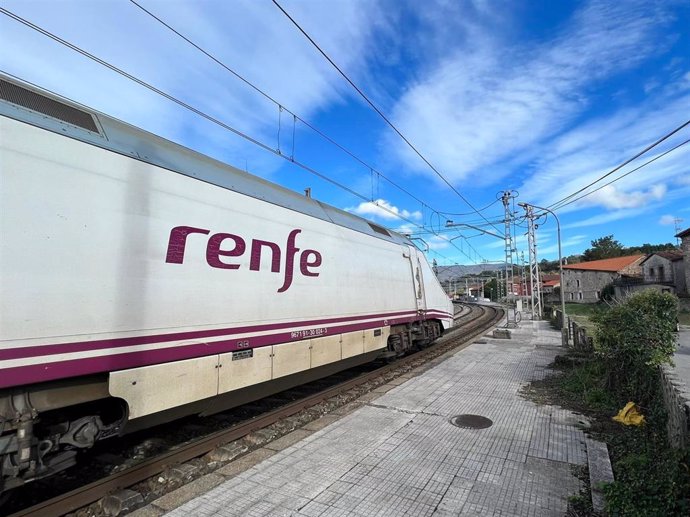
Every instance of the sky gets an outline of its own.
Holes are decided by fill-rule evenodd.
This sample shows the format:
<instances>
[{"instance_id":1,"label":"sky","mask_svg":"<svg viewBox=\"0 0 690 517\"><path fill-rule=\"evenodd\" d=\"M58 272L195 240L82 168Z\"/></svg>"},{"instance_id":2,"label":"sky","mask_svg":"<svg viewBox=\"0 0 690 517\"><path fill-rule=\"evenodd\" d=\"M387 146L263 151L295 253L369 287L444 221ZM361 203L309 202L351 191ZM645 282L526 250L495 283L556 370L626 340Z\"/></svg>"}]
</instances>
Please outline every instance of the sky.
<instances>
[{"instance_id":1,"label":"sky","mask_svg":"<svg viewBox=\"0 0 690 517\"><path fill-rule=\"evenodd\" d=\"M638 158L582 192L596 191L564 206L557 203L603 176L690 119L690 3L680 0L561 1L523 0L281 0L277 1L391 123L387 123L270 0L136 0L140 5L223 64L214 61L129 0L0 0L1 7L219 120L263 145L256 145L0 13L0 70L296 191L310 188L314 198L413 236L429 258L444 266L504 259L502 192L510 191L515 249L527 256L525 211L518 202L554 209L560 221L563 255L580 254L594 239L611 234L624 245L675 242L676 228L690 228L690 142L690 124ZM550 214L537 220L538 259L558 258L556 219Z\"/></svg>"}]
</instances>

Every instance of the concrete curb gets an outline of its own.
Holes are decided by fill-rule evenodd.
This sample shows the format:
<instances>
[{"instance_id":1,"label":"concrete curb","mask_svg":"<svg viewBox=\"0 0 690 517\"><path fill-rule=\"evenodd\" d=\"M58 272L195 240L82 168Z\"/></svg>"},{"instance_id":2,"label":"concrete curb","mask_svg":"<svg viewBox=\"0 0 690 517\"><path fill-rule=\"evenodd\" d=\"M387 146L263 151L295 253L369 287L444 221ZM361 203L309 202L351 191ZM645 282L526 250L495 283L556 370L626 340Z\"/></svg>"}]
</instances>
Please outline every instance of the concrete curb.
<instances>
[{"instance_id":1,"label":"concrete curb","mask_svg":"<svg viewBox=\"0 0 690 517\"><path fill-rule=\"evenodd\" d=\"M586 442L591 494L593 509L596 514L603 514L605 505L604 494L600 485L613 482L614 478L608 452L607 445L603 442L587 438Z\"/></svg>"}]
</instances>

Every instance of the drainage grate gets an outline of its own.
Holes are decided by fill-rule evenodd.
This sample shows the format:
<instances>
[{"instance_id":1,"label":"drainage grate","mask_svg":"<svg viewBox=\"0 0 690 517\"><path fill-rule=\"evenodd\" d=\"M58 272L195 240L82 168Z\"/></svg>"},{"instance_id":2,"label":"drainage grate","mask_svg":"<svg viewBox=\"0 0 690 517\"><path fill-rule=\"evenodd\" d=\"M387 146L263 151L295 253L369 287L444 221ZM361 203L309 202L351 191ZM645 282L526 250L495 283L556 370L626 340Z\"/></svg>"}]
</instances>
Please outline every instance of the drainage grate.
<instances>
[{"instance_id":1,"label":"drainage grate","mask_svg":"<svg viewBox=\"0 0 690 517\"><path fill-rule=\"evenodd\" d=\"M450 419L450 423L458 427L466 429L482 429L487 428L493 425L493 421L485 417L478 415L464 414L455 416Z\"/></svg>"}]
</instances>

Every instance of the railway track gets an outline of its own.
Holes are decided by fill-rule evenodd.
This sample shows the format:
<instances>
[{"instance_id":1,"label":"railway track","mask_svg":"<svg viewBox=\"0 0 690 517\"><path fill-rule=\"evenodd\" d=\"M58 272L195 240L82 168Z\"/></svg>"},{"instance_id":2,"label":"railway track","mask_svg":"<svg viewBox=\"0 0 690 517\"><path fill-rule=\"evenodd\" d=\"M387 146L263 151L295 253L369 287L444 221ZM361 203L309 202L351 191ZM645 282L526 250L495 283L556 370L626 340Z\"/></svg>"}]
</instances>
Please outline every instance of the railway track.
<instances>
[{"instance_id":1,"label":"railway track","mask_svg":"<svg viewBox=\"0 0 690 517\"><path fill-rule=\"evenodd\" d=\"M203 456L218 447L240 439L252 433L309 409L325 401L341 396L345 406L350 400L342 396L360 386L370 384L372 389L412 370L426 364L430 367L435 364L434 360L449 351L469 346L475 337L481 335L501 320L504 311L494 307L475 305L461 305L455 316L456 328L438 340L436 344L377 369L367 372L318 392L288 403L261 415L208 435L143 461L126 469L11 514L9 517L52 517L69 513L92 504L115 492L128 488L160 474L169 468Z\"/></svg>"}]
</instances>

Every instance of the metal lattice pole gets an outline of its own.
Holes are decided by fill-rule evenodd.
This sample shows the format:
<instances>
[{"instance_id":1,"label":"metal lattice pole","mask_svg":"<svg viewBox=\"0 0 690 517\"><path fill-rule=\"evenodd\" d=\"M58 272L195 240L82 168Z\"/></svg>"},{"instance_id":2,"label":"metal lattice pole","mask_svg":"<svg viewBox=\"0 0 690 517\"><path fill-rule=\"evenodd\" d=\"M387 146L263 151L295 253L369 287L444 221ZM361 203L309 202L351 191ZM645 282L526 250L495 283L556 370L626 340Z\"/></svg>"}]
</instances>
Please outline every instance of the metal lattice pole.
<instances>
[{"instance_id":1,"label":"metal lattice pole","mask_svg":"<svg viewBox=\"0 0 690 517\"><path fill-rule=\"evenodd\" d=\"M505 260L505 286L506 302L509 302L509 298L513 291L513 270L512 251L511 222L512 216L510 206L510 201L513 197L511 191L505 191L501 197L504 207L504 224ZM515 325L515 311L506 310L506 326Z\"/></svg>"},{"instance_id":2,"label":"metal lattice pole","mask_svg":"<svg viewBox=\"0 0 690 517\"><path fill-rule=\"evenodd\" d=\"M525 302L527 306L526 309L529 310L529 301L527 300L528 284L528 280L526 272L526 265L524 255L524 251L520 251L521 264L520 271L521 277L522 293L525 298Z\"/></svg>"},{"instance_id":3,"label":"metal lattice pole","mask_svg":"<svg viewBox=\"0 0 690 517\"><path fill-rule=\"evenodd\" d=\"M539 268L537 257L537 249L533 207L526 204L525 209L527 213L528 225L528 241L530 268L530 285L532 293L531 297L532 305L532 311L533 319L541 319L542 315L541 290Z\"/></svg>"}]
</instances>

